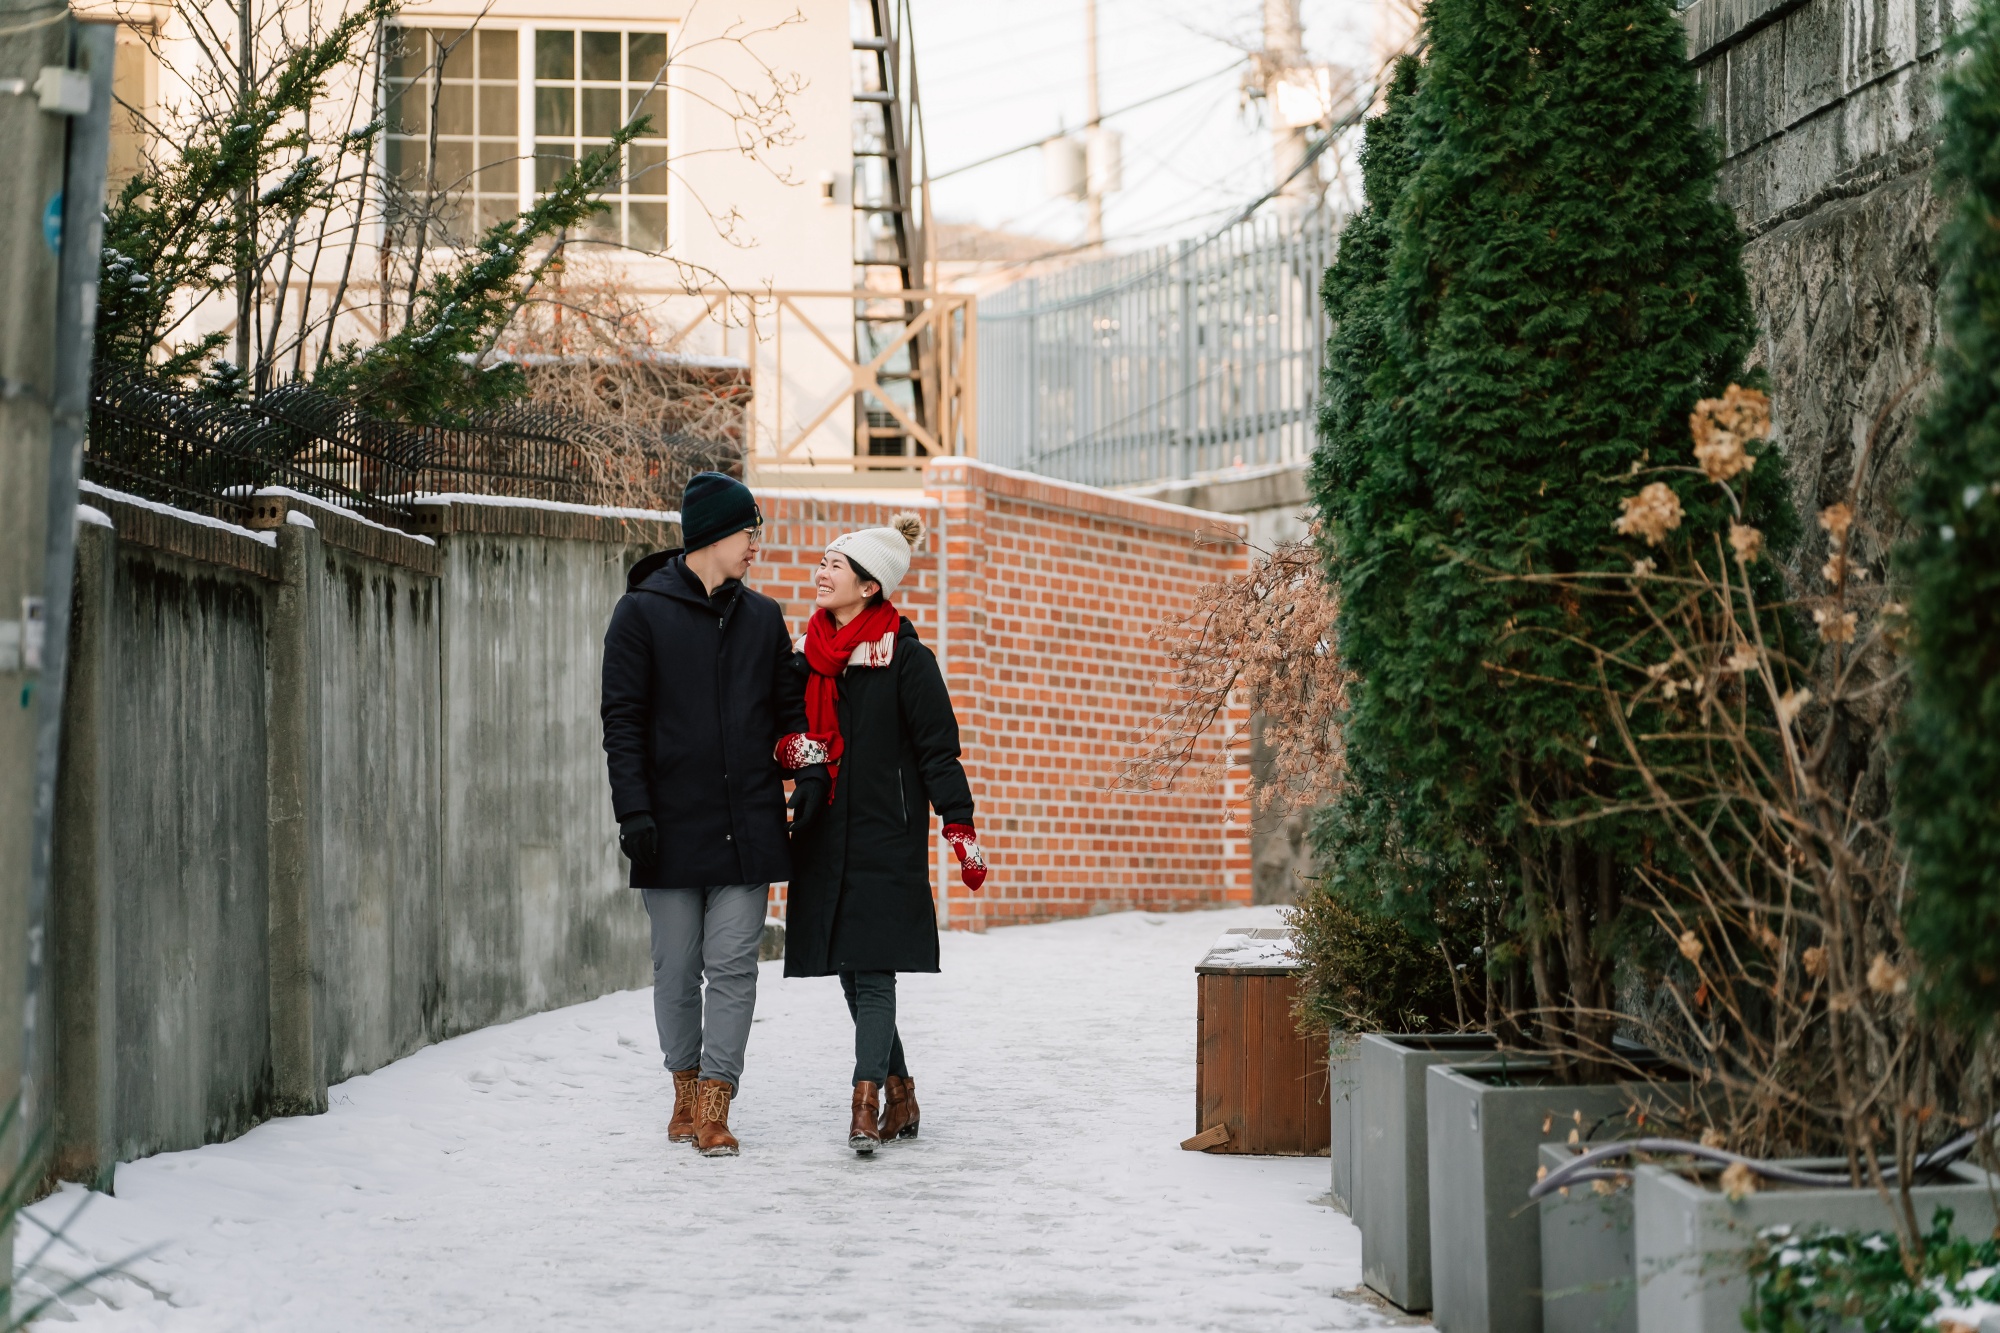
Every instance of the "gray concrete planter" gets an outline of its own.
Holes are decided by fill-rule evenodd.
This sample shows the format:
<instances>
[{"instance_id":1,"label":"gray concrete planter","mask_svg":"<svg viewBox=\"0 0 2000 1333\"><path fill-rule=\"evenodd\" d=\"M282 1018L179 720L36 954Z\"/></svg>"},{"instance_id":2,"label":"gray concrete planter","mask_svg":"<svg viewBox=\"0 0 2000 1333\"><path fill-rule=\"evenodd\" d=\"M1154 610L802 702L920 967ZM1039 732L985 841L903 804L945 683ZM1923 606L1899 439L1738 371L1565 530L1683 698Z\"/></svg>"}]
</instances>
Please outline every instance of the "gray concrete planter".
<instances>
[{"instance_id":1,"label":"gray concrete planter","mask_svg":"<svg viewBox=\"0 0 2000 1333\"><path fill-rule=\"evenodd\" d=\"M1354 1206L1354 1133L1357 1120L1360 1058L1358 1039L1351 1033L1334 1030L1329 1033L1328 1094L1330 1121L1331 1195L1334 1207L1359 1222Z\"/></svg>"},{"instance_id":2,"label":"gray concrete planter","mask_svg":"<svg viewBox=\"0 0 2000 1333\"><path fill-rule=\"evenodd\" d=\"M1638 1333L1740 1333L1748 1292L1743 1256L1759 1230L1781 1223L1806 1228L1818 1224L1845 1230L1892 1230L1891 1206L1873 1189L1821 1189L1768 1186L1734 1204L1715 1186L1713 1173L1696 1183L1665 1167L1644 1164L1636 1169L1633 1196ZM1914 1191L1919 1222L1927 1227L1939 1205L1953 1209L1955 1231L1976 1238L1991 1234L1997 1218L1987 1175L1977 1168L1962 1163L1951 1168L1952 1182L1921 1186ZM1812 1159L1791 1164L1839 1170L1843 1162Z\"/></svg>"},{"instance_id":3,"label":"gray concrete planter","mask_svg":"<svg viewBox=\"0 0 2000 1333\"><path fill-rule=\"evenodd\" d=\"M1349 1205L1362 1234L1364 1280L1370 1288L1407 1311L1422 1311L1431 1308L1430 1225L1425 1070L1432 1065L1453 1061L1462 1062L1497 1048L1494 1038L1486 1034L1368 1034L1358 1041L1358 1119L1353 1125L1354 1196Z\"/></svg>"},{"instance_id":4,"label":"gray concrete planter","mask_svg":"<svg viewBox=\"0 0 2000 1333\"><path fill-rule=\"evenodd\" d=\"M1628 1182L1602 1194L1588 1184L1570 1188L1566 1197L1552 1192L1540 1202L1542 1333L1637 1333L1632 1190ZM1552 1172L1579 1151L1565 1144L1545 1143L1539 1146L1539 1164Z\"/></svg>"},{"instance_id":5,"label":"gray concrete planter","mask_svg":"<svg viewBox=\"0 0 2000 1333\"><path fill-rule=\"evenodd\" d=\"M1432 1067L1428 1072L1429 1172L1434 1323L1445 1333L1541 1333L1543 1315L1540 1211L1527 1198L1537 1174L1539 1145L1553 1137L1566 1136L1581 1114L1585 1135L1599 1141L1626 1135L1626 1110L1638 1098L1665 1100L1672 1095L1652 1084L1563 1085L1545 1059L1529 1058Z\"/></svg>"}]
</instances>

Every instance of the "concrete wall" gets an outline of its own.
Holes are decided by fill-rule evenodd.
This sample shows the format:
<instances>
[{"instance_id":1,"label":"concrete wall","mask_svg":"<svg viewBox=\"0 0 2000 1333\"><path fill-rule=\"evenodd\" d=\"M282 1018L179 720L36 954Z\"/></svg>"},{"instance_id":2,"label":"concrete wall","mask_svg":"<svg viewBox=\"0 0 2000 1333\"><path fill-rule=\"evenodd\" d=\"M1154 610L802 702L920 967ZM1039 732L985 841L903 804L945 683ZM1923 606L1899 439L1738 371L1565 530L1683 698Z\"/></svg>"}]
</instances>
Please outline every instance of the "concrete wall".
<instances>
[{"instance_id":1,"label":"concrete wall","mask_svg":"<svg viewBox=\"0 0 2000 1333\"><path fill-rule=\"evenodd\" d=\"M270 1088L265 983L264 579L243 570L138 547L124 547L89 572L110 577L102 598L104 741L99 779L109 865L95 885L111 916L117 1082L111 1131L120 1158L233 1136L263 1117ZM92 563L111 530L87 524ZM58 877L57 897L70 887Z\"/></svg>"},{"instance_id":2,"label":"concrete wall","mask_svg":"<svg viewBox=\"0 0 2000 1333\"><path fill-rule=\"evenodd\" d=\"M315 620L318 698L319 881L312 926L318 1005L315 1015L320 1082L327 1085L380 1066L443 1036L445 980L440 842L441 794L440 587L435 549L382 533L379 543L404 562L364 556L329 542L322 531L317 546ZM322 513L321 528L338 520Z\"/></svg>"},{"instance_id":3,"label":"concrete wall","mask_svg":"<svg viewBox=\"0 0 2000 1333\"><path fill-rule=\"evenodd\" d=\"M444 625L445 766L443 852L450 989L444 999L443 1028L451 1034L632 985L651 976L643 920L616 847L598 715L602 636L630 565L648 551L677 541L661 533L621 535L609 521L578 519L564 537L519 531L520 510L461 505L451 511L461 530L443 537Z\"/></svg>"},{"instance_id":4,"label":"concrete wall","mask_svg":"<svg viewBox=\"0 0 2000 1333\"><path fill-rule=\"evenodd\" d=\"M1312 508L1305 461L1226 471L1185 480L1166 481L1125 489L1121 493L1202 510L1236 515L1245 520L1250 547L1265 552L1282 543L1304 539L1311 532Z\"/></svg>"},{"instance_id":5,"label":"concrete wall","mask_svg":"<svg viewBox=\"0 0 2000 1333\"><path fill-rule=\"evenodd\" d=\"M55 1173L102 1184L117 1160L229 1138L269 1115L323 1110L327 1087L454 1033L646 981L645 915L626 884L605 791L595 703L602 630L632 558L676 540L671 523L640 516L462 499L427 506L424 537L395 532L294 496L259 499L281 525L254 533L90 487L80 542L58 822L51 970L56 1032Z\"/></svg>"}]
</instances>

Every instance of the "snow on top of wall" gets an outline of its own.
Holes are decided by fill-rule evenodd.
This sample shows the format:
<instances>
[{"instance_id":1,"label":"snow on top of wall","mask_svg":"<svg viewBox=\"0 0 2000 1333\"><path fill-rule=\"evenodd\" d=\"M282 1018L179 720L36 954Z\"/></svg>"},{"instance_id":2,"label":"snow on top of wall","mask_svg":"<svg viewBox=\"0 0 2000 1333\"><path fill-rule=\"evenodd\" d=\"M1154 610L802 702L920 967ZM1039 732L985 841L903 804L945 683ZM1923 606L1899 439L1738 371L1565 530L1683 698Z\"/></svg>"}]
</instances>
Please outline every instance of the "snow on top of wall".
<instances>
[{"instance_id":1,"label":"snow on top of wall","mask_svg":"<svg viewBox=\"0 0 2000 1333\"><path fill-rule=\"evenodd\" d=\"M847 502L914 509L933 509L942 507L942 500L918 492L888 489L878 490L839 488L818 489L804 488L770 488L755 486L752 493L761 498L817 501L830 503Z\"/></svg>"},{"instance_id":2,"label":"snow on top of wall","mask_svg":"<svg viewBox=\"0 0 2000 1333\"><path fill-rule=\"evenodd\" d=\"M749 369L748 362L740 358L663 351L640 350L621 353L621 357L657 365L720 369ZM604 360L587 354L567 354L494 352L487 359L493 363L508 363L530 366L579 364L588 365ZM473 358L470 354L460 354L460 360L470 363Z\"/></svg>"},{"instance_id":3,"label":"snow on top of wall","mask_svg":"<svg viewBox=\"0 0 2000 1333\"><path fill-rule=\"evenodd\" d=\"M286 525L294 525L317 529L317 525L311 517L302 510L288 510L285 516Z\"/></svg>"},{"instance_id":4,"label":"snow on top of wall","mask_svg":"<svg viewBox=\"0 0 2000 1333\"><path fill-rule=\"evenodd\" d=\"M267 486L255 490L254 495L283 497L305 505L319 507L368 527L425 544L436 545L431 537L406 532L401 529L369 519L358 512L341 504L282 486ZM288 522L297 516L294 512L287 512ZM308 520L303 526L316 526Z\"/></svg>"},{"instance_id":5,"label":"snow on top of wall","mask_svg":"<svg viewBox=\"0 0 2000 1333\"><path fill-rule=\"evenodd\" d=\"M421 493L414 497L415 502L532 508L618 519L630 519L679 523L679 511L657 511L644 509L586 505L526 498L463 493Z\"/></svg>"},{"instance_id":6,"label":"snow on top of wall","mask_svg":"<svg viewBox=\"0 0 2000 1333\"><path fill-rule=\"evenodd\" d=\"M88 481L80 481L80 492L99 496L121 503L163 514L189 523L223 530L274 547L277 543L276 533L254 531L229 522L178 508L101 486Z\"/></svg>"},{"instance_id":7,"label":"snow on top of wall","mask_svg":"<svg viewBox=\"0 0 2000 1333\"><path fill-rule=\"evenodd\" d=\"M109 515L97 508L84 504L79 504L76 509L75 517L77 522L94 524L108 528L115 527Z\"/></svg>"},{"instance_id":8,"label":"snow on top of wall","mask_svg":"<svg viewBox=\"0 0 2000 1333\"><path fill-rule=\"evenodd\" d=\"M937 461L969 464L974 469L1001 476L1094 497L1110 497L1123 503L1174 514L1197 518L1231 528L1246 528L1246 520L1240 515L1197 509L1126 492L1063 480L1035 473L1003 467L973 458L951 457Z\"/></svg>"}]
</instances>

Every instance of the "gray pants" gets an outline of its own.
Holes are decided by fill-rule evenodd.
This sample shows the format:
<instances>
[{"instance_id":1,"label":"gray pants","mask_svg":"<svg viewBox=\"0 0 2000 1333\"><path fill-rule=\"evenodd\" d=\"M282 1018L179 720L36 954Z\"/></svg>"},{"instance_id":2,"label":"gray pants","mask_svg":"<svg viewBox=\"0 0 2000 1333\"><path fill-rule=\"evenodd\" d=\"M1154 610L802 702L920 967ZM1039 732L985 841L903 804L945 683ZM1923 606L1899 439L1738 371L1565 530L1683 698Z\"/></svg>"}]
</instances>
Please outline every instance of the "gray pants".
<instances>
[{"instance_id":1,"label":"gray pants","mask_svg":"<svg viewBox=\"0 0 2000 1333\"><path fill-rule=\"evenodd\" d=\"M752 1022L759 962L758 953L768 902L768 883L681 889L642 889L650 921L656 1023L666 1068L674 1072L700 1066L700 1078L739 1085ZM707 982L706 1005L701 988L704 974Z\"/></svg>"}]
</instances>

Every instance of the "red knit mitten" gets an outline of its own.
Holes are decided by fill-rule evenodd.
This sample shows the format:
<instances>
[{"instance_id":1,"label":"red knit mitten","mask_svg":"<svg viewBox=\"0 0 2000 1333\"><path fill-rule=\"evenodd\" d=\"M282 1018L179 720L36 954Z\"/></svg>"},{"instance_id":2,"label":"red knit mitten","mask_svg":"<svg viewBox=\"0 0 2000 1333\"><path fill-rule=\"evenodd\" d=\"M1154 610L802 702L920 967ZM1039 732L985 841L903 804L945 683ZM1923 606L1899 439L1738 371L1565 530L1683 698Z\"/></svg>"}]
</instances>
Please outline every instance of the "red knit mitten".
<instances>
[{"instance_id":1,"label":"red knit mitten","mask_svg":"<svg viewBox=\"0 0 2000 1333\"><path fill-rule=\"evenodd\" d=\"M976 892L981 888L987 876L988 868L974 828L971 824L946 824L941 832L957 856L961 866L961 879L968 889Z\"/></svg>"},{"instance_id":2,"label":"red knit mitten","mask_svg":"<svg viewBox=\"0 0 2000 1333\"><path fill-rule=\"evenodd\" d=\"M830 752L830 747L822 740L807 733L791 733L781 738L774 750L774 758L784 770L793 771L813 765L828 763L834 757Z\"/></svg>"}]
</instances>

